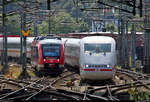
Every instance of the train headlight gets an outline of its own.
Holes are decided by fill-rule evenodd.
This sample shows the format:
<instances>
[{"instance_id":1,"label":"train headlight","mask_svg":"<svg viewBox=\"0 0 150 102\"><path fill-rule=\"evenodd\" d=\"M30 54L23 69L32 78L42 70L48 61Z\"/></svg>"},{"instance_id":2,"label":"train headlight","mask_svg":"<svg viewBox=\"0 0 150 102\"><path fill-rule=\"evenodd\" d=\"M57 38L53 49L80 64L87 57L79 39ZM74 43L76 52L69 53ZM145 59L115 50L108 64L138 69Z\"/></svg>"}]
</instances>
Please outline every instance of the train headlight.
<instances>
[{"instance_id":1,"label":"train headlight","mask_svg":"<svg viewBox=\"0 0 150 102\"><path fill-rule=\"evenodd\" d=\"M90 65L85 65L86 68L90 67L88 66Z\"/></svg>"},{"instance_id":2,"label":"train headlight","mask_svg":"<svg viewBox=\"0 0 150 102\"><path fill-rule=\"evenodd\" d=\"M107 68L111 67L109 66L111 65L107 65Z\"/></svg>"}]
</instances>

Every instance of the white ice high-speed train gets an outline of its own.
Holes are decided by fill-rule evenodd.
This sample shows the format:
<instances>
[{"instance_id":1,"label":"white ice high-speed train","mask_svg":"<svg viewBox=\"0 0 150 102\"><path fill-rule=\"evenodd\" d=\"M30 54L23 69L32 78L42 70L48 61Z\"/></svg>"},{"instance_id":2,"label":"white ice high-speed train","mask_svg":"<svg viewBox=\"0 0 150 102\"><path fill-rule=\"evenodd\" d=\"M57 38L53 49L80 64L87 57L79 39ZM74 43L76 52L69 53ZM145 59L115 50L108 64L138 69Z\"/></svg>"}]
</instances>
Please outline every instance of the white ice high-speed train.
<instances>
[{"instance_id":1,"label":"white ice high-speed train","mask_svg":"<svg viewBox=\"0 0 150 102\"><path fill-rule=\"evenodd\" d=\"M7 37L7 55L9 59L14 60L18 60L20 57L20 45L21 47L20 41L20 37ZM34 38L35 37L27 37L27 41L26 39L27 45L26 43L27 49L27 59L30 59L31 55L31 44ZM3 39L4 38L0 37L0 58L3 50Z\"/></svg>"},{"instance_id":2,"label":"white ice high-speed train","mask_svg":"<svg viewBox=\"0 0 150 102\"><path fill-rule=\"evenodd\" d=\"M99 80L112 79L115 73L116 57L116 44L114 39L110 37L102 36L92 36L90 37L85 37L81 39L69 38L67 38L63 40L64 44L64 61L65 65L68 65L75 68L79 68L80 72L80 75L83 80Z\"/></svg>"}]
</instances>

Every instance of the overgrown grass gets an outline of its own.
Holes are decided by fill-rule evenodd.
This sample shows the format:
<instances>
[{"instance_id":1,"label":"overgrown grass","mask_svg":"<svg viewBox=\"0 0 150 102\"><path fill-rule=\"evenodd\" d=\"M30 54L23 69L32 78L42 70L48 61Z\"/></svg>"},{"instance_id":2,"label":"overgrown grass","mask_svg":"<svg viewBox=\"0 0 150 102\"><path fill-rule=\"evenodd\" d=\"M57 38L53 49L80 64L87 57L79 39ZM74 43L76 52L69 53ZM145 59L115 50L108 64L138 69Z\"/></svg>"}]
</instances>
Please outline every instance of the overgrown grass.
<instances>
[{"instance_id":1,"label":"overgrown grass","mask_svg":"<svg viewBox=\"0 0 150 102\"><path fill-rule=\"evenodd\" d=\"M131 68L131 71L136 71L136 70L135 66L134 68Z\"/></svg>"},{"instance_id":2,"label":"overgrown grass","mask_svg":"<svg viewBox=\"0 0 150 102\"><path fill-rule=\"evenodd\" d=\"M128 92L130 96L130 100L139 101L150 101L150 91L148 90L144 90L144 87L140 87L142 88L130 88L128 91Z\"/></svg>"},{"instance_id":3,"label":"overgrown grass","mask_svg":"<svg viewBox=\"0 0 150 102\"><path fill-rule=\"evenodd\" d=\"M21 68L18 66L13 66L9 67L9 69L4 73L6 74L4 74L6 78L17 79L19 76L21 72Z\"/></svg>"},{"instance_id":4,"label":"overgrown grass","mask_svg":"<svg viewBox=\"0 0 150 102\"><path fill-rule=\"evenodd\" d=\"M114 67L117 69L121 69L121 66L116 65L118 66Z\"/></svg>"},{"instance_id":5,"label":"overgrown grass","mask_svg":"<svg viewBox=\"0 0 150 102\"><path fill-rule=\"evenodd\" d=\"M27 71L30 77L36 77L36 76L33 69L32 68L28 68Z\"/></svg>"},{"instance_id":6,"label":"overgrown grass","mask_svg":"<svg viewBox=\"0 0 150 102\"><path fill-rule=\"evenodd\" d=\"M129 69L132 71L136 71L136 68L134 67ZM118 69L122 69L122 67L117 65L115 68Z\"/></svg>"},{"instance_id":7,"label":"overgrown grass","mask_svg":"<svg viewBox=\"0 0 150 102\"><path fill-rule=\"evenodd\" d=\"M4 77L12 79L18 79L19 75L20 76L22 69L22 67L20 66L13 65L15 66L9 66L8 70L5 71ZM30 68L27 68L27 73L28 71L29 76L33 77L37 76L33 73L35 72ZM0 72L2 68L2 67L0 64Z\"/></svg>"}]
</instances>

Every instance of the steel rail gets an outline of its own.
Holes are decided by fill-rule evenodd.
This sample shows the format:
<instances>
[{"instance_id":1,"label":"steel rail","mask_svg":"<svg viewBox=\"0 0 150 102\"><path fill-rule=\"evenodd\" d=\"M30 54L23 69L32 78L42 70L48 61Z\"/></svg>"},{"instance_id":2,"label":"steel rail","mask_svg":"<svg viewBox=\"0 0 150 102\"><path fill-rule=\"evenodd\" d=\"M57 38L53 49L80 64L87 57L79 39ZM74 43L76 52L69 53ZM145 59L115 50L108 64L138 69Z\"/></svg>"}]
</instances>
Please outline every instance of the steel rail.
<instances>
[{"instance_id":1,"label":"steel rail","mask_svg":"<svg viewBox=\"0 0 150 102\"><path fill-rule=\"evenodd\" d=\"M36 83L40 81L44 79L42 78L38 80L34 83L32 83L26 86L21 88L18 90L12 92L5 96L1 97L0 96L0 100L4 99L8 97L9 97L9 96L22 91L27 88L35 84L38 84Z\"/></svg>"},{"instance_id":2,"label":"steel rail","mask_svg":"<svg viewBox=\"0 0 150 102\"><path fill-rule=\"evenodd\" d=\"M121 73L122 73L128 76L129 77L130 77L136 81L133 82L128 84L116 85L110 86L110 88L116 88L118 89L114 89L112 92L113 94L117 92L118 91L129 88L133 87L131 84L135 85L133 86L135 87L139 87L143 86L147 89L150 90L150 88L147 86L150 85L150 83L146 83L148 84L141 82L143 81L139 80L136 78L134 78L138 76L133 77L129 72L128 74L126 70L126 72L122 72L121 70ZM106 89L107 87L106 86L104 87L98 88L89 90L89 93L92 93L99 90ZM140 74L135 74L138 75ZM119 72L119 73L120 73L120 72Z\"/></svg>"},{"instance_id":3,"label":"steel rail","mask_svg":"<svg viewBox=\"0 0 150 102\"><path fill-rule=\"evenodd\" d=\"M87 93L86 96L88 99L93 100L99 100L108 101L109 99L105 97L94 95ZM66 93L70 95L72 94L73 95L77 95L81 97L84 97L86 95L83 93L71 91L67 91L63 89L57 89L58 92L61 92Z\"/></svg>"},{"instance_id":4,"label":"steel rail","mask_svg":"<svg viewBox=\"0 0 150 102\"><path fill-rule=\"evenodd\" d=\"M14 80L9 78L1 77L0 76L0 80L4 80L11 81L19 83L31 84L31 82L29 82L21 80Z\"/></svg>"},{"instance_id":5,"label":"steel rail","mask_svg":"<svg viewBox=\"0 0 150 102\"><path fill-rule=\"evenodd\" d=\"M109 88L116 88L121 87L128 86L132 84L135 85L141 83L138 81L133 81L135 82L125 84L117 85L110 85ZM105 89L106 91L107 87L108 86L104 86L102 87L88 90L88 93L92 94L93 93L96 91L103 90Z\"/></svg>"},{"instance_id":6,"label":"steel rail","mask_svg":"<svg viewBox=\"0 0 150 102\"><path fill-rule=\"evenodd\" d=\"M54 89L56 91L57 91L56 88L52 87L52 85L54 85L57 81L62 80L62 79L72 75L76 73L70 73L72 74L61 76L63 77L58 77L57 79L53 80L53 82L48 85L49 86L44 87L39 91L33 94L33 95L26 99L26 101L31 100L31 99L39 94L45 90L49 88ZM76 100L77 100L77 99L76 98Z\"/></svg>"},{"instance_id":7,"label":"steel rail","mask_svg":"<svg viewBox=\"0 0 150 102\"><path fill-rule=\"evenodd\" d=\"M75 74L75 72L72 73L68 75L65 75L59 78L59 77L51 83L51 85L54 89L56 89L52 86L58 82L58 81L70 76Z\"/></svg>"},{"instance_id":8,"label":"steel rail","mask_svg":"<svg viewBox=\"0 0 150 102\"><path fill-rule=\"evenodd\" d=\"M141 73L128 70L124 69L116 69L116 71L126 72L131 73L135 75L141 76L145 77L150 78L150 76L147 74L145 74Z\"/></svg>"},{"instance_id":9,"label":"steel rail","mask_svg":"<svg viewBox=\"0 0 150 102\"><path fill-rule=\"evenodd\" d=\"M1 84L5 83L14 85L18 87L22 87L24 86L14 82L11 82L4 80L5 81L0 81L0 85Z\"/></svg>"},{"instance_id":10,"label":"steel rail","mask_svg":"<svg viewBox=\"0 0 150 102\"><path fill-rule=\"evenodd\" d=\"M112 91L112 94L114 94L118 91L131 88L136 87L140 87L144 85L140 84L138 85L134 85L133 87L133 85L121 87ZM150 83L146 84L149 85L150 85Z\"/></svg>"},{"instance_id":11,"label":"steel rail","mask_svg":"<svg viewBox=\"0 0 150 102\"><path fill-rule=\"evenodd\" d=\"M65 98L73 100L79 100L77 99L76 98L71 96L72 95L67 95L61 92L59 92L55 90L47 91L49 90L43 90L42 92L52 95L53 95ZM28 87L28 88L33 90L40 91L40 89L32 87Z\"/></svg>"},{"instance_id":12,"label":"steel rail","mask_svg":"<svg viewBox=\"0 0 150 102\"><path fill-rule=\"evenodd\" d=\"M138 81L139 81L139 83L143 85L146 89L150 90L150 89L145 83L141 82L142 81L137 78L139 76L132 76L134 75L127 72L129 71L121 72L123 71L118 72L126 75L132 78L133 80ZM138 73L137 75L139 75ZM135 77L136 77L136 78L135 79Z\"/></svg>"},{"instance_id":13,"label":"steel rail","mask_svg":"<svg viewBox=\"0 0 150 102\"><path fill-rule=\"evenodd\" d=\"M140 76L149 80L150 80L150 78L149 74L145 74L141 73L128 70L124 69L117 69L116 72L125 72L130 73L134 75L136 75L140 77Z\"/></svg>"},{"instance_id":14,"label":"steel rail","mask_svg":"<svg viewBox=\"0 0 150 102\"><path fill-rule=\"evenodd\" d=\"M62 94L67 96L65 97L67 97L71 98L75 100L81 100L79 98L75 98L78 97L84 97L85 95L85 93L79 93L71 91L68 91L60 89L53 88L51 88L55 90L51 91L46 91L46 90L50 85L50 87L57 83L59 80L63 80L62 79L72 75L76 73L72 73L68 75L64 75L63 77L59 78L58 78L52 82L49 86L44 87L42 90L37 89L35 89L40 91L34 94L30 97L25 100L30 100L34 97L38 95L39 93L43 92L47 92L52 93L50 92L55 92L55 95L57 91L59 94L59 95ZM106 98L94 95L86 94L87 101L88 100L92 99L105 100L109 100ZM73 97L75 96L76 96L77 97ZM69 94L67 95L65 94Z\"/></svg>"},{"instance_id":15,"label":"steel rail","mask_svg":"<svg viewBox=\"0 0 150 102\"><path fill-rule=\"evenodd\" d=\"M19 101L20 100L28 97L32 95L34 93L30 93L28 94L24 94L20 96L16 96L8 99L9 100L15 100L13 101L18 100Z\"/></svg>"},{"instance_id":16,"label":"steel rail","mask_svg":"<svg viewBox=\"0 0 150 102\"><path fill-rule=\"evenodd\" d=\"M108 85L109 84L106 85L107 89L110 99L111 100L115 100L111 97L113 97L111 93L111 91Z\"/></svg>"}]
</instances>

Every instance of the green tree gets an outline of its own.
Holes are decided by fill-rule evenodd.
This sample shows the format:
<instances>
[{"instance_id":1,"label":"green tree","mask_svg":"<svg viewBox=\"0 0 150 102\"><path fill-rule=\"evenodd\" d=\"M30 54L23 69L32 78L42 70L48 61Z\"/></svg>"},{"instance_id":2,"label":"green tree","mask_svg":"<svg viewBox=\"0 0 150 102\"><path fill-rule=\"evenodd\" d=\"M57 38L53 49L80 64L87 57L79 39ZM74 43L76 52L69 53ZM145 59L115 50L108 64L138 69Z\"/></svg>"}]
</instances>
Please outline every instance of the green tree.
<instances>
[{"instance_id":1,"label":"green tree","mask_svg":"<svg viewBox=\"0 0 150 102\"><path fill-rule=\"evenodd\" d=\"M18 15L12 15L14 16L9 16L7 17L5 23L6 21L6 27L7 27L6 31L8 34L15 35L20 33L21 31L20 27L21 29L20 22L20 16Z\"/></svg>"},{"instance_id":2,"label":"green tree","mask_svg":"<svg viewBox=\"0 0 150 102\"><path fill-rule=\"evenodd\" d=\"M107 31L114 32L118 31L117 30L117 28L113 25L115 24L107 24L107 28L106 26Z\"/></svg>"},{"instance_id":3,"label":"green tree","mask_svg":"<svg viewBox=\"0 0 150 102\"><path fill-rule=\"evenodd\" d=\"M48 23L45 21L43 21L41 25L40 23L38 26L38 31L39 35L42 34L47 34L48 30Z\"/></svg>"},{"instance_id":4,"label":"green tree","mask_svg":"<svg viewBox=\"0 0 150 102\"><path fill-rule=\"evenodd\" d=\"M69 13L65 12L60 12L51 17L51 33L55 34L58 33L69 33L76 32L76 31L80 32L84 30L85 31L89 29L88 24L87 25L84 21L80 20L81 21L77 23L75 19L76 18L71 17L71 15ZM39 24L39 33L42 34L48 34L48 23L47 21L43 21L42 24Z\"/></svg>"}]
</instances>

